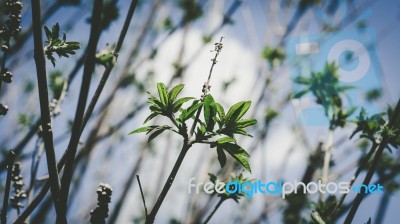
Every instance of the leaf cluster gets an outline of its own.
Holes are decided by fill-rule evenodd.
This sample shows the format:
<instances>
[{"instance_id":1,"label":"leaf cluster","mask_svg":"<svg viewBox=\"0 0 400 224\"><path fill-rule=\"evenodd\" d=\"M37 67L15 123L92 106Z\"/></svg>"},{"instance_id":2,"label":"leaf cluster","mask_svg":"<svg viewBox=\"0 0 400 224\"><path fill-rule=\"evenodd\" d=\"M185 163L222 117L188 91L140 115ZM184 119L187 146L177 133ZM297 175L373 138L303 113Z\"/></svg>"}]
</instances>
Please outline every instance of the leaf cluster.
<instances>
[{"instance_id":1,"label":"leaf cluster","mask_svg":"<svg viewBox=\"0 0 400 224\"><path fill-rule=\"evenodd\" d=\"M280 47L277 48L265 47L262 53L262 57L267 60L271 68L275 67L273 66L279 63L282 63L286 56L283 49Z\"/></svg>"},{"instance_id":2,"label":"leaf cluster","mask_svg":"<svg viewBox=\"0 0 400 224\"><path fill-rule=\"evenodd\" d=\"M224 189L224 193L221 194L216 191L213 192L212 196L216 195L224 200L228 199L232 199L233 200L237 203L239 203L239 201L242 197L246 197L248 195L247 194L241 191L237 191L233 194L231 194L225 191L225 187ZM245 178L244 178L242 173L238 174L240 175L235 176L231 176L229 180L226 182L233 182L237 181L240 184L242 184L246 182L250 182L253 180ZM217 176L211 173L208 173L209 179L214 185L215 187L216 185L216 183L219 182Z\"/></svg>"},{"instance_id":3,"label":"leaf cluster","mask_svg":"<svg viewBox=\"0 0 400 224\"><path fill-rule=\"evenodd\" d=\"M113 46L111 46L107 44L107 46L96 54L95 56L96 58L96 62L106 67L106 68L111 67L113 67L115 64L117 59L117 55L115 54L114 53Z\"/></svg>"},{"instance_id":4,"label":"leaf cluster","mask_svg":"<svg viewBox=\"0 0 400 224\"><path fill-rule=\"evenodd\" d=\"M294 82L304 86L302 90L298 92L293 95L294 98L299 98L303 96L308 93L312 93L316 98L316 103L321 105L324 109L325 114L330 121L330 129L333 129L337 127L343 127L350 115L354 113L356 109L355 107L351 107L347 110L344 109L342 103L341 94L343 94L348 90L353 89L352 86L345 85L341 85L339 81L339 77L337 72L338 68L334 63L327 63L323 71L319 72L312 72L310 77L299 76L294 78Z\"/></svg>"},{"instance_id":5,"label":"leaf cluster","mask_svg":"<svg viewBox=\"0 0 400 224\"><path fill-rule=\"evenodd\" d=\"M388 121L393 115L393 110L390 106L386 113L381 113L375 114L371 116L368 116L364 108L362 108L358 116L356 121L357 127L353 132L350 138L354 137L355 134L360 133L360 138L364 138L369 140L374 143L379 144L385 134L388 138L387 147L391 152L390 146L397 148L400 146L400 131L399 124L395 124L392 128L388 126L389 122Z\"/></svg>"},{"instance_id":6,"label":"leaf cluster","mask_svg":"<svg viewBox=\"0 0 400 224\"><path fill-rule=\"evenodd\" d=\"M250 155L240 146L237 144L236 135L252 136L246 132L246 128L256 124L258 121L252 118L246 119L242 118L250 107L251 101L242 101L235 104L226 113L223 107L218 103L214 99L210 94L206 95L203 101L190 97L177 98L185 85L180 84L168 90L166 86L162 83L157 83L158 97L151 94L147 101L151 112L144 122L145 123L160 115L168 118L174 125L174 127L167 125L160 126L156 125L142 127L131 132L130 134L144 132L149 135L149 142L166 130L172 131L182 136L185 142L189 145L196 143L210 144L210 148L216 149L221 167L226 164L226 152L230 155L246 169L251 172L250 166L247 160ZM187 123L190 119L194 123L199 123L197 128L194 132L192 137L188 132ZM191 103L186 107L182 106L186 103ZM203 116L197 116L201 111Z\"/></svg>"},{"instance_id":7,"label":"leaf cluster","mask_svg":"<svg viewBox=\"0 0 400 224\"><path fill-rule=\"evenodd\" d=\"M52 62L53 66L55 66L56 59L53 55L54 52L56 54L60 57L58 58L65 57L69 58L69 55L74 55L76 50L80 49L80 43L75 41L66 41L66 35L64 32L62 39L59 38L60 28L58 23L57 22L54 26L53 24L51 31L46 25L44 28L47 39L46 44L47 42L47 46L45 48L45 53L48 59Z\"/></svg>"},{"instance_id":8,"label":"leaf cluster","mask_svg":"<svg viewBox=\"0 0 400 224\"><path fill-rule=\"evenodd\" d=\"M335 223L336 216L332 216L332 215L338 203L338 202L335 195L331 195L325 200L320 200L316 203L314 204L315 208L316 209L312 211L311 215L311 219L312 223L320 224L329 223Z\"/></svg>"},{"instance_id":9,"label":"leaf cluster","mask_svg":"<svg viewBox=\"0 0 400 224\"><path fill-rule=\"evenodd\" d=\"M185 24L196 20L202 16L203 15L203 11L201 7L200 3L194 0L179 0L178 2L178 6L184 11L184 15L183 20Z\"/></svg>"},{"instance_id":10,"label":"leaf cluster","mask_svg":"<svg viewBox=\"0 0 400 224\"><path fill-rule=\"evenodd\" d=\"M62 93L64 86L64 82L66 81L63 77L63 76L62 72L58 71L53 71L55 72L51 72L49 76L49 86L50 88L54 99L59 99Z\"/></svg>"}]
</instances>

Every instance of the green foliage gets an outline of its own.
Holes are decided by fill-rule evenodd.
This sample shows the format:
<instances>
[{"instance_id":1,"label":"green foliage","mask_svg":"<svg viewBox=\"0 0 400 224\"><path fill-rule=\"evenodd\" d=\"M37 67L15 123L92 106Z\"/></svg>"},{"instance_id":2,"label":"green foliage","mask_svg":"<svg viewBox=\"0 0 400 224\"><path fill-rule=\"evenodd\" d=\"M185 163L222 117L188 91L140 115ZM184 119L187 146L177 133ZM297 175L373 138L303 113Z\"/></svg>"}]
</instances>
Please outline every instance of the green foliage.
<instances>
[{"instance_id":1,"label":"green foliage","mask_svg":"<svg viewBox=\"0 0 400 224\"><path fill-rule=\"evenodd\" d=\"M31 115L21 113L21 114L18 115L18 120L19 124L20 124L24 127L28 128L31 127L35 119L36 118L34 114L29 114Z\"/></svg>"},{"instance_id":2,"label":"green foliage","mask_svg":"<svg viewBox=\"0 0 400 224\"><path fill-rule=\"evenodd\" d=\"M311 219L312 223L320 224L325 223L335 223L335 218L337 217L332 216L332 214L336 207L338 202L337 201L336 197L334 195L330 195L326 200L318 200L318 202L314 204L315 208L311 215Z\"/></svg>"},{"instance_id":3,"label":"green foliage","mask_svg":"<svg viewBox=\"0 0 400 224\"><path fill-rule=\"evenodd\" d=\"M279 63L282 63L286 56L284 52L283 48L279 47L277 48L265 47L262 53L262 57L267 60L271 68L275 67L273 66Z\"/></svg>"},{"instance_id":4,"label":"green foliage","mask_svg":"<svg viewBox=\"0 0 400 224\"><path fill-rule=\"evenodd\" d=\"M210 147L212 148L217 147L218 159L222 168L225 164L226 158L224 151L224 150L229 153L232 157L244 167L247 171L251 172L251 168L247 160L247 158L251 156L242 148L238 145L236 144L236 140L235 138L227 137L223 137L212 143L211 143Z\"/></svg>"},{"instance_id":5,"label":"green foliage","mask_svg":"<svg viewBox=\"0 0 400 224\"><path fill-rule=\"evenodd\" d=\"M250 107L251 101L246 101L238 102L231 107L226 114L224 108L218 103L214 99L210 94L206 95L203 100L196 100L192 97L177 98L184 88L184 84L177 85L169 90L162 82L157 84L158 97L150 95L147 102L150 106L150 115L145 119L145 123L160 115L169 118L176 128L166 125L161 126L155 125L142 127L132 131L130 134L146 132L144 133L149 134L149 142L163 132L167 130L173 131L181 135L188 144L200 143L209 144L211 148L216 148L219 162L222 168L226 163L226 152L230 155L247 170L251 172L250 166L248 162L249 155L237 142L235 135L241 135L250 136L245 129L257 123L254 118L243 119L243 117ZM192 136L188 132L186 122L192 120L194 123L198 123L197 130ZM190 101L192 102L187 108L182 108L183 104ZM201 111L203 116L199 116Z\"/></svg>"},{"instance_id":6,"label":"green foliage","mask_svg":"<svg viewBox=\"0 0 400 224\"><path fill-rule=\"evenodd\" d=\"M393 108L389 107L386 113L381 113L375 114L369 117L363 108L357 118L357 127L350 137L351 138L356 134L360 132L360 138L365 138L377 144L381 142L383 136L387 136L387 147L390 151L391 149L390 147L398 148L400 145L400 127L399 122L394 123L391 128L388 124L393 115Z\"/></svg>"},{"instance_id":7,"label":"green foliage","mask_svg":"<svg viewBox=\"0 0 400 224\"><path fill-rule=\"evenodd\" d=\"M360 138L365 138L371 140L372 142L376 142L376 139L379 138L386 123L385 119L382 117L386 114L382 113L376 114L369 117L366 112L364 108L362 108L357 118L357 127L350 137L351 138L356 134L361 131Z\"/></svg>"},{"instance_id":8,"label":"green foliage","mask_svg":"<svg viewBox=\"0 0 400 224\"><path fill-rule=\"evenodd\" d=\"M317 211L313 210L311 214L311 220L313 224L325 224L325 222L321 217L319 213Z\"/></svg>"},{"instance_id":9,"label":"green foliage","mask_svg":"<svg viewBox=\"0 0 400 224\"><path fill-rule=\"evenodd\" d=\"M271 123L271 121L278 117L279 113L278 115L278 112L270 108L268 108L265 113L264 120L265 123L267 124Z\"/></svg>"},{"instance_id":10,"label":"green foliage","mask_svg":"<svg viewBox=\"0 0 400 224\"><path fill-rule=\"evenodd\" d=\"M63 57L69 57L69 55L74 55L76 50L80 49L80 43L78 42L73 41L67 42L66 39L66 35L64 32L62 39L59 39L59 35L60 29L58 22L52 27L51 31L46 25L44 28L46 35L47 39L46 43L48 44L45 48L45 53L48 59L52 62L53 66L55 66L56 59L54 58L53 53L56 53L60 58Z\"/></svg>"},{"instance_id":11,"label":"green foliage","mask_svg":"<svg viewBox=\"0 0 400 224\"><path fill-rule=\"evenodd\" d=\"M134 130L129 133L130 134L134 134L139 133L146 132L146 135L147 134L151 133L148 139L149 144L154 138L155 138L166 130L173 130L173 128L167 125L161 126L155 125L151 125L153 126L145 126Z\"/></svg>"},{"instance_id":12,"label":"green foliage","mask_svg":"<svg viewBox=\"0 0 400 224\"><path fill-rule=\"evenodd\" d=\"M120 14L119 13L119 9L117 5L118 1L110 0L104 2L102 12L101 27L103 30L108 29L112 22L118 19Z\"/></svg>"},{"instance_id":13,"label":"green foliage","mask_svg":"<svg viewBox=\"0 0 400 224\"><path fill-rule=\"evenodd\" d=\"M353 88L352 86L340 85L337 72L338 68L334 63L326 64L324 70L320 72L312 72L310 77L299 76L294 79L295 83L305 86L304 89L298 92L293 95L294 98L299 98L310 92L316 97L316 102L321 105L324 109L325 114L330 121L330 129L334 129L337 127L344 127L345 124L348 118L355 112L356 108L350 107L347 111L343 108L341 96L344 92Z\"/></svg>"},{"instance_id":14,"label":"green foliage","mask_svg":"<svg viewBox=\"0 0 400 224\"><path fill-rule=\"evenodd\" d=\"M180 0L178 1L178 5L184 12L184 16L183 20L185 24L196 20L202 16L203 15L203 11L200 5L197 1L193 0Z\"/></svg>"},{"instance_id":15,"label":"green foliage","mask_svg":"<svg viewBox=\"0 0 400 224\"><path fill-rule=\"evenodd\" d=\"M49 86L52 93L54 99L58 99L61 95L64 85L65 81L67 81L63 78L63 74L59 71L54 71L50 73L49 78Z\"/></svg>"},{"instance_id":16,"label":"green foliage","mask_svg":"<svg viewBox=\"0 0 400 224\"><path fill-rule=\"evenodd\" d=\"M106 46L106 47L96 54L96 62L106 67L112 67L115 65L117 58L115 54L113 52L113 47L112 47L109 45Z\"/></svg>"},{"instance_id":17,"label":"green foliage","mask_svg":"<svg viewBox=\"0 0 400 224\"><path fill-rule=\"evenodd\" d=\"M174 114L180 110L183 104L195 98L192 97L184 97L177 100L176 99L179 94L182 90L184 86L182 83L176 86L169 91L167 89L164 83L158 83L157 86L159 98L157 98L151 94L147 102L150 106L151 113L146 119L144 123L146 123L155 117L159 115L165 116L175 121L175 118ZM181 114L180 118L185 119L186 117L192 111L188 111L189 107ZM195 103L191 106L196 105Z\"/></svg>"},{"instance_id":18,"label":"green foliage","mask_svg":"<svg viewBox=\"0 0 400 224\"><path fill-rule=\"evenodd\" d=\"M215 189L212 195L212 196L216 195L222 199L222 200L233 199L237 204L242 197L246 197L247 195L243 192L236 191L234 194L230 194L224 190L224 193L221 194L216 192ZM245 178L244 178L242 173L237 176L231 176L229 180L223 182L234 182L236 181L242 184L246 182L250 182L253 180ZM209 177L209 179L216 187L216 182L222 182L218 180L217 176L211 173L208 173Z\"/></svg>"},{"instance_id":19,"label":"green foliage","mask_svg":"<svg viewBox=\"0 0 400 224\"><path fill-rule=\"evenodd\" d=\"M207 44L211 42L212 38L211 36L206 35L202 37L203 43Z\"/></svg>"},{"instance_id":20,"label":"green foliage","mask_svg":"<svg viewBox=\"0 0 400 224\"><path fill-rule=\"evenodd\" d=\"M35 86L34 82L30 80L28 80L24 82L24 92L25 94L29 94L32 93L33 89L34 91Z\"/></svg>"},{"instance_id":21,"label":"green foliage","mask_svg":"<svg viewBox=\"0 0 400 224\"><path fill-rule=\"evenodd\" d=\"M377 100L381 97L382 93L381 89L372 89L368 91L367 90L366 97L367 101L370 102Z\"/></svg>"},{"instance_id":22,"label":"green foliage","mask_svg":"<svg viewBox=\"0 0 400 224\"><path fill-rule=\"evenodd\" d=\"M173 23L169 17L166 17L162 22L162 27L167 30L169 30L173 28Z\"/></svg>"}]
</instances>

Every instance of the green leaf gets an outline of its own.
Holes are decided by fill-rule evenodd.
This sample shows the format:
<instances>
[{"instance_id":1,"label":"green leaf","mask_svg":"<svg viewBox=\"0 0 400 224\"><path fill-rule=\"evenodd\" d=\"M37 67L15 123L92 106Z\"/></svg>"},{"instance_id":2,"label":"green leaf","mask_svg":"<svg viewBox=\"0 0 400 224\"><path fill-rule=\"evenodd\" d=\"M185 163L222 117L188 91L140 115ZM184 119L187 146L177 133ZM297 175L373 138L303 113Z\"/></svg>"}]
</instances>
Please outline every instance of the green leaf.
<instances>
[{"instance_id":1,"label":"green leaf","mask_svg":"<svg viewBox=\"0 0 400 224\"><path fill-rule=\"evenodd\" d=\"M162 114L162 109L157 106L152 105L148 108L154 113Z\"/></svg>"},{"instance_id":2,"label":"green leaf","mask_svg":"<svg viewBox=\"0 0 400 224\"><path fill-rule=\"evenodd\" d=\"M242 119L237 122L236 125L237 128L245 128L249 126L254 125L257 123L257 120L252 118L248 119Z\"/></svg>"},{"instance_id":3,"label":"green leaf","mask_svg":"<svg viewBox=\"0 0 400 224\"><path fill-rule=\"evenodd\" d=\"M145 119L144 124L146 123L158 115L160 114L158 113L152 113Z\"/></svg>"},{"instance_id":4,"label":"green leaf","mask_svg":"<svg viewBox=\"0 0 400 224\"><path fill-rule=\"evenodd\" d=\"M308 78L301 76L297 76L299 77L294 78L294 82L299 84L308 85L312 84L312 80Z\"/></svg>"},{"instance_id":5,"label":"green leaf","mask_svg":"<svg viewBox=\"0 0 400 224\"><path fill-rule=\"evenodd\" d=\"M337 92L346 92L344 91L355 89L355 87L354 86L346 85L342 85L344 86L337 87Z\"/></svg>"},{"instance_id":6,"label":"green leaf","mask_svg":"<svg viewBox=\"0 0 400 224\"><path fill-rule=\"evenodd\" d=\"M317 211L313 210L311 214L311 217L312 223L319 224L325 224L325 222L321 217L319 213Z\"/></svg>"},{"instance_id":7,"label":"green leaf","mask_svg":"<svg viewBox=\"0 0 400 224\"><path fill-rule=\"evenodd\" d=\"M217 144L221 144L233 142L236 142L236 139L231 137L224 137L222 138L221 138L217 140Z\"/></svg>"},{"instance_id":8,"label":"green leaf","mask_svg":"<svg viewBox=\"0 0 400 224\"><path fill-rule=\"evenodd\" d=\"M182 90L184 88L184 84L178 84L178 85L172 88L168 95L169 95L169 102L172 103L173 103L178 95Z\"/></svg>"},{"instance_id":9,"label":"green leaf","mask_svg":"<svg viewBox=\"0 0 400 224\"><path fill-rule=\"evenodd\" d=\"M253 137L253 136L247 133L244 129L238 128L239 129L235 129L233 133L240 134L246 136Z\"/></svg>"},{"instance_id":10,"label":"green leaf","mask_svg":"<svg viewBox=\"0 0 400 224\"><path fill-rule=\"evenodd\" d=\"M251 101L242 101L238 103L237 103L230 108L225 118L227 124L230 125L234 123L242 117L248 110L251 104Z\"/></svg>"},{"instance_id":11,"label":"green leaf","mask_svg":"<svg viewBox=\"0 0 400 224\"><path fill-rule=\"evenodd\" d=\"M234 159L238 162L247 170L251 173L251 169L249 164L247 160L248 156L249 157L251 156L242 148L238 145L230 143L226 143L221 145Z\"/></svg>"},{"instance_id":12,"label":"green leaf","mask_svg":"<svg viewBox=\"0 0 400 224\"><path fill-rule=\"evenodd\" d=\"M169 105L168 104L168 98L166 86L162 83L158 83L157 86L158 91L161 103L165 106Z\"/></svg>"},{"instance_id":13,"label":"green leaf","mask_svg":"<svg viewBox=\"0 0 400 224\"><path fill-rule=\"evenodd\" d=\"M216 182L217 178L214 174L210 173L208 173L210 181L213 183L215 183Z\"/></svg>"},{"instance_id":14,"label":"green leaf","mask_svg":"<svg viewBox=\"0 0 400 224\"><path fill-rule=\"evenodd\" d=\"M215 123L214 118L214 117L216 114L215 109L210 105L215 102L214 101L213 97L210 94L206 96L204 100L204 119L206 124L206 128L208 131L212 131L214 128Z\"/></svg>"},{"instance_id":15,"label":"green leaf","mask_svg":"<svg viewBox=\"0 0 400 224\"><path fill-rule=\"evenodd\" d=\"M194 115L197 110L203 105L203 103L198 101L195 101L190 107L182 111L182 113L179 117L178 119L180 122L184 122Z\"/></svg>"},{"instance_id":16,"label":"green leaf","mask_svg":"<svg viewBox=\"0 0 400 224\"><path fill-rule=\"evenodd\" d=\"M50 30L47 26L44 26L45 33L48 41L51 41L52 37L52 34Z\"/></svg>"},{"instance_id":17,"label":"green leaf","mask_svg":"<svg viewBox=\"0 0 400 224\"><path fill-rule=\"evenodd\" d=\"M154 125L152 126L147 126L141 127L132 131L127 135L129 135L137 133L147 132L152 130L156 128L157 127L159 126L154 126Z\"/></svg>"},{"instance_id":18,"label":"green leaf","mask_svg":"<svg viewBox=\"0 0 400 224\"><path fill-rule=\"evenodd\" d=\"M167 125L163 125L165 126L159 126L154 129L155 131L150 135L148 139L148 143L149 143L155 138L159 135L166 130L170 130L173 128Z\"/></svg>"},{"instance_id":19,"label":"green leaf","mask_svg":"<svg viewBox=\"0 0 400 224\"><path fill-rule=\"evenodd\" d=\"M148 103L156 107L157 109L158 107L161 111L164 107L164 105L157 99L153 96L152 96L147 100L147 104Z\"/></svg>"},{"instance_id":20,"label":"green leaf","mask_svg":"<svg viewBox=\"0 0 400 224\"><path fill-rule=\"evenodd\" d=\"M225 166L226 162L226 156L224 152L222 147L217 147L217 150L218 160L221 166L221 168Z\"/></svg>"},{"instance_id":21,"label":"green leaf","mask_svg":"<svg viewBox=\"0 0 400 224\"><path fill-rule=\"evenodd\" d=\"M217 112L221 121L223 121L225 118L225 113L223 107L218 103L215 102L211 104Z\"/></svg>"},{"instance_id":22,"label":"green leaf","mask_svg":"<svg viewBox=\"0 0 400 224\"><path fill-rule=\"evenodd\" d=\"M167 129L160 129L155 131L149 136L148 140L148 144L149 143L155 138Z\"/></svg>"},{"instance_id":23,"label":"green leaf","mask_svg":"<svg viewBox=\"0 0 400 224\"><path fill-rule=\"evenodd\" d=\"M52 31L52 39L57 39L59 38L59 34L60 28L58 23L57 22L54 26L53 24Z\"/></svg>"},{"instance_id":24,"label":"green leaf","mask_svg":"<svg viewBox=\"0 0 400 224\"><path fill-rule=\"evenodd\" d=\"M294 98L296 99L301 98L301 97L309 92L309 91L308 87L307 89L304 89L294 94L293 97Z\"/></svg>"},{"instance_id":25,"label":"green leaf","mask_svg":"<svg viewBox=\"0 0 400 224\"><path fill-rule=\"evenodd\" d=\"M190 100L194 99L194 97L186 97L182 98L176 101L173 105L173 111L174 113L178 111L184 103L185 103Z\"/></svg>"}]
</instances>

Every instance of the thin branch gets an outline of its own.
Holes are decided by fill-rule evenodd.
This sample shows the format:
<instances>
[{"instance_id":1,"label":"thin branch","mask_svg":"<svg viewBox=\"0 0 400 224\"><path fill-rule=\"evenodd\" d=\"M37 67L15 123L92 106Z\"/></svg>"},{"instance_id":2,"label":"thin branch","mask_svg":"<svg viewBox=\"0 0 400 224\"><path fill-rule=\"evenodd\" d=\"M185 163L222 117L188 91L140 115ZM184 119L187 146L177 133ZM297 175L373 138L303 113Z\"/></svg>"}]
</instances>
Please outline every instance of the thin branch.
<instances>
[{"instance_id":1,"label":"thin branch","mask_svg":"<svg viewBox=\"0 0 400 224\"><path fill-rule=\"evenodd\" d=\"M33 197L36 179L39 166L40 162L44 147L44 145L41 141L39 137L38 139L32 156L31 169L30 182L27 194L28 196L28 203L30 203L31 202ZM29 224L29 220L28 218L28 222Z\"/></svg>"},{"instance_id":2,"label":"thin branch","mask_svg":"<svg viewBox=\"0 0 400 224\"><path fill-rule=\"evenodd\" d=\"M94 108L109 77L111 72L114 67L114 65L109 65L111 66L106 67L99 84L97 87L93 97L90 102L88 107L84 115L83 122L83 127L85 126L93 112ZM116 57L118 57L118 55L122 46L124 40L131 21L137 5L138 1L139 0L133 0L131 3L129 10L127 15L122 29L119 36L118 41L112 54Z\"/></svg>"},{"instance_id":3,"label":"thin branch","mask_svg":"<svg viewBox=\"0 0 400 224\"><path fill-rule=\"evenodd\" d=\"M146 218L148 215L147 208L146 206L145 199L142 187L140 180L139 175L136 175L138 184L139 184L139 186L142 198L143 204L145 211Z\"/></svg>"},{"instance_id":4,"label":"thin branch","mask_svg":"<svg viewBox=\"0 0 400 224\"><path fill-rule=\"evenodd\" d=\"M221 205L225 200L224 198L221 198L217 205L214 207L213 211L212 211L204 222L204 224L207 224L213 216L217 210L218 210Z\"/></svg>"},{"instance_id":5,"label":"thin branch","mask_svg":"<svg viewBox=\"0 0 400 224\"><path fill-rule=\"evenodd\" d=\"M3 51L3 59L2 57L0 72L2 73L5 69L5 64L7 57L7 51ZM1 93L2 83L2 78L0 78L0 91Z\"/></svg>"},{"instance_id":6,"label":"thin branch","mask_svg":"<svg viewBox=\"0 0 400 224\"><path fill-rule=\"evenodd\" d=\"M150 213L146 218L146 224L150 224L154 223L155 218L169 190L173 183L177 173L182 163L184 158L190 147L190 146L185 143L182 147L182 148L178 157L170 174L168 177L166 182L153 208Z\"/></svg>"},{"instance_id":7,"label":"thin branch","mask_svg":"<svg viewBox=\"0 0 400 224\"><path fill-rule=\"evenodd\" d=\"M374 153L376 149L377 146L376 143L373 143L370 150L367 155L363 158L361 160L359 166L356 171L351 180L350 179L349 189L351 189L354 183L363 169L365 169L368 162ZM343 204L348 194L349 193L346 193L341 196L341 197L335 208L331 213L333 217L337 216L337 215Z\"/></svg>"},{"instance_id":8,"label":"thin branch","mask_svg":"<svg viewBox=\"0 0 400 224\"><path fill-rule=\"evenodd\" d=\"M13 149L13 150L17 156L18 155L22 152L22 150L28 143L31 139L36 134L39 127L41 123L41 119L39 118L31 127L28 132L22 139ZM6 170L7 166L7 160L4 160L0 162L0 172Z\"/></svg>"},{"instance_id":9,"label":"thin branch","mask_svg":"<svg viewBox=\"0 0 400 224\"><path fill-rule=\"evenodd\" d=\"M41 116L41 123L43 130L43 139L45 146L48 170L49 174L49 178L51 185L51 192L57 215L59 215L59 199L60 184L59 180L53 141L53 137L50 114L48 98L47 80L46 69L46 64L43 46L42 41L42 30L40 4L40 0L32 0L32 13L34 44L34 57L36 65L38 84L39 95Z\"/></svg>"},{"instance_id":10,"label":"thin branch","mask_svg":"<svg viewBox=\"0 0 400 224\"><path fill-rule=\"evenodd\" d=\"M67 162L64 170L64 174L61 181L62 185L61 184L62 215L65 219L68 202L68 198L70 185L73 174L75 158L76 153L78 144L80 139L85 109L90 86L92 74L94 70L95 66L95 59L97 44L100 36L101 28L101 15L103 4L102 0L94 1L92 16L92 22L88 46L84 64L84 68L81 87L73 126L70 141L68 145L67 154Z\"/></svg>"},{"instance_id":11,"label":"thin branch","mask_svg":"<svg viewBox=\"0 0 400 224\"><path fill-rule=\"evenodd\" d=\"M215 44L215 55L213 59L211 59L212 63L207 80L204 85L202 90L203 94L201 97L202 102L203 101L205 96L207 95L211 88L210 83L211 78L213 69L215 65L216 63L217 65L217 58L222 49L223 45L222 44L223 37L221 37L220 40L220 42ZM189 138L191 138L193 135L198 121L202 110L202 107L200 107L197 111L196 115L189 134Z\"/></svg>"},{"instance_id":12,"label":"thin branch","mask_svg":"<svg viewBox=\"0 0 400 224\"><path fill-rule=\"evenodd\" d=\"M117 223L116 222L122 207L126 199L130 189L132 189L132 186L134 182L134 178L140 168L141 165L143 161L144 155L146 151L147 148L143 145L142 145L139 151L139 156L138 156L134 166L131 171L131 172L124 185L123 190L119 198L116 202L111 214L108 222L111 224Z\"/></svg>"},{"instance_id":13,"label":"thin branch","mask_svg":"<svg viewBox=\"0 0 400 224\"><path fill-rule=\"evenodd\" d=\"M6 180L5 191L4 189L3 207L1 213L1 224L6 224L7 222L7 215L9 196L10 192L11 178L12 180L11 175L15 158L15 153L12 151L10 151L7 158L8 164L8 170Z\"/></svg>"}]
</instances>

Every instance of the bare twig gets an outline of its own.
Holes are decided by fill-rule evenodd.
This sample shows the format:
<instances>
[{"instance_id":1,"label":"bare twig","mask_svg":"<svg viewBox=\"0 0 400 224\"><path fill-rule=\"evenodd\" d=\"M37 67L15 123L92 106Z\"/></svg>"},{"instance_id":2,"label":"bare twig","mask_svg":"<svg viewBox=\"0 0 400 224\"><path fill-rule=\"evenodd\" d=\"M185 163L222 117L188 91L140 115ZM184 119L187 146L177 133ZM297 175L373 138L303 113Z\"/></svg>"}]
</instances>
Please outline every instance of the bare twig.
<instances>
[{"instance_id":1,"label":"bare twig","mask_svg":"<svg viewBox=\"0 0 400 224\"><path fill-rule=\"evenodd\" d=\"M73 126L70 141L68 145L67 154L67 162L65 166L64 173L61 182L61 196L62 204L61 202L62 213L63 219L66 215L66 212L68 201L69 190L74 168L75 157L81 133L83 121L83 117L85 110L92 74L94 70L95 64L95 59L97 44L100 36L101 26L100 22L101 20L101 13L103 5L103 0L99 0L94 2L92 14L92 22L88 46L84 64L84 68L81 87Z\"/></svg>"},{"instance_id":2,"label":"bare twig","mask_svg":"<svg viewBox=\"0 0 400 224\"><path fill-rule=\"evenodd\" d=\"M201 100L203 101L205 96L207 95L210 90L211 87L210 82L212 74L213 69L215 65L216 63L217 65L217 58L222 49L223 45L222 43L223 37L221 37L220 40L220 42L215 44L215 48L214 51L216 52L214 57L215 58L211 59L212 63L207 80L203 86ZM202 107L200 107L197 111L196 115L194 120L189 134L189 138L191 138L192 137L194 132L202 110Z\"/></svg>"},{"instance_id":3,"label":"bare twig","mask_svg":"<svg viewBox=\"0 0 400 224\"><path fill-rule=\"evenodd\" d=\"M140 189L141 194L144 207L145 211L146 218L148 215L147 208L146 206L145 199L143 191L140 180L139 175L136 175L138 184Z\"/></svg>"},{"instance_id":4,"label":"bare twig","mask_svg":"<svg viewBox=\"0 0 400 224\"><path fill-rule=\"evenodd\" d=\"M154 206L150 213L146 218L146 224L150 224L154 223L154 220L158 212L158 211L162 204L169 190L173 183L177 173L181 165L186 154L191 146L185 143L182 148L178 157L170 174Z\"/></svg>"},{"instance_id":5,"label":"bare twig","mask_svg":"<svg viewBox=\"0 0 400 224\"><path fill-rule=\"evenodd\" d=\"M92 98L86 111L83 120L83 125L81 126L85 126L89 119L89 118L93 112L95 106L108 79L112 70L114 67L114 65L109 65L111 66L107 66L103 74L99 84L97 87L93 97ZM131 21L137 5L138 1L139 0L135 0L133 1L132 1L126 18L122 29L119 36L117 43L113 52L113 56L117 57L121 49L124 40Z\"/></svg>"},{"instance_id":6,"label":"bare twig","mask_svg":"<svg viewBox=\"0 0 400 224\"><path fill-rule=\"evenodd\" d=\"M54 150L53 137L48 99L47 79L46 70L46 63L45 59L43 46L42 42L42 38L40 2L39 0L32 0L32 13L34 44L34 57L36 65L37 74L41 116L41 123L43 130L43 139L45 146L48 170L49 174L49 180L51 184L51 191L57 215L59 215L59 199L60 184L58 176L58 172L56 164L56 159Z\"/></svg>"},{"instance_id":7,"label":"bare twig","mask_svg":"<svg viewBox=\"0 0 400 224\"><path fill-rule=\"evenodd\" d=\"M124 189L116 202L109 219L109 223L112 224L116 223L119 214L124 203L127 198L127 196L134 182L134 178L140 168L141 164L142 164L145 152L147 148L143 144L140 149L139 155L136 162L129 175L128 179L127 179L123 189Z\"/></svg>"},{"instance_id":8,"label":"bare twig","mask_svg":"<svg viewBox=\"0 0 400 224\"><path fill-rule=\"evenodd\" d=\"M40 162L44 147L44 144L42 143L40 138L38 138L32 157L31 168L30 182L27 194L28 196L28 203L30 203L31 202L33 197L36 179L37 174ZM28 218L28 222L29 224L29 220Z\"/></svg>"},{"instance_id":9,"label":"bare twig","mask_svg":"<svg viewBox=\"0 0 400 224\"><path fill-rule=\"evenodd\" d=\"M377 146L376 143L373 143L370 150L366 156L361 159L359 166L356 171L351 180L350 181L349 188L351 189L355 181L358 177L362 170L365 169L368 162L374 153ZM332 212L332 216L335 217L338 213L342 206L344 201L346 198L348 194L349 193L346 193L342 195L339 201Z\"/></svg>"},{"instance_id":10,"label":"bare twig","mask_svg":"<svg viewBox=\"0 0 400 224\"><path fill-rule=\"evenodd\" d=\"M224 198L221 198L214 208L213 210L209 215L204 222L204 224L207 224L215 213L219 208L221 205L225 200Z\"/></svg>"},{"instance_id":11,"label":"bare twig","mask_svg":"<svg viewBox=\"0 0 400 224\"><path fill-rule=\"evenodd\" d=\"M2 57L0 72L3 72L5 68L5 64L7 57L7 51L4 51L3 54L3 59ZM0 77L0 91L1 93L2 85L2 80Z\"/></svg>"}]
</instances>

